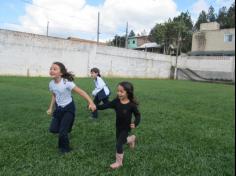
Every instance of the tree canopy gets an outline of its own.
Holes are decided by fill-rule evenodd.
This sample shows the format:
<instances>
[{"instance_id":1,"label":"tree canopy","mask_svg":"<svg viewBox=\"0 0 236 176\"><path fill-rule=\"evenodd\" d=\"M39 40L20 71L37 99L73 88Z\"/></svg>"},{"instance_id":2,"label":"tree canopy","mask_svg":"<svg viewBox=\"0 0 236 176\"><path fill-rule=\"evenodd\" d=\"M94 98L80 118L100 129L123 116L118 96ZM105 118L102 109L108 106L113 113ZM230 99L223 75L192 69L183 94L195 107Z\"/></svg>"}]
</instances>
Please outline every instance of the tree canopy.
<instances>
[{"instance_id":1,"label":"tree canopy","mask_svg":"<svg viewBox=\"0 0 236 176\"><path fill-rule=\"evenodd\" d=\"M182 12L181 14L173 19L174 20L170 19L168 21L163 24L156 24L152 30L151 30L149 39L152 41L162 45L166 54L170 54L170 47L171 45L175 47L180 39L181 44L180 48L181 52L187 52L191 50L192 33L193 23L190 15L189 12Z\"/></svg>"},{"instance_id":2,"label":"tree canopy","mask_svg":"<svg viewBox=\"0 0 236 176\"><path fill-rule=\"evenodd\" d=\"M220 8L218 14L215 13L215 11L214 7L210 6L207 14L205 11L202 11L199 15L197 22L195 23L194 30L199 30L200 28L200 24L202 23L213 22L217 22L220 24L220 28L222 29L229 28L235 28L235 4L234 2L228 10L226 7L224 7Z\"/></svg>"},{"instance_id":3,"label":"tree canopy","mask_svg":"<svg viewBox=\"0 0 236 176\"><path fill-rule=\"evenodd\" d=\"M219 22L221 29L228 28L235 28L235 1L228 10L226 7L220 8L217 15L213 6L209 6L208 12L202 11L199 15L197 20L194 25L189 12L183 12L178 16L163 23L158 23L150 30L149 39L152 42L156 42L162 46L165 54L170 54L170 48L176 48L179 41L180 47L180 52L187 52L191 51L192 39L193 32L200 29L200 24L210 22ZM116 35L111 43L114 46L121 47L125 47L125 36L120 36ZM135 32L132 29L127 37L132 37L136 36Z\"/></svg>"}]
</instances>

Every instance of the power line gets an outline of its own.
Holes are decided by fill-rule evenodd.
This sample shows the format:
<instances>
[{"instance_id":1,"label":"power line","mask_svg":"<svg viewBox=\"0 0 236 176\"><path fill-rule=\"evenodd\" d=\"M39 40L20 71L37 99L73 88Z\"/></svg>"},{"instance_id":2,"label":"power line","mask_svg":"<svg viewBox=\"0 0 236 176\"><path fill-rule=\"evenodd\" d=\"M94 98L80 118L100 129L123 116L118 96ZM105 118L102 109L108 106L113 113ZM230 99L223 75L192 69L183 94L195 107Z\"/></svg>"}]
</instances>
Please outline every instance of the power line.
<instances>
[{"instance_id":1,"label":"power line","mask_svg":"<svg viewBox=\"0 0 236 176\"><path fill-rule=\"evenodd\" d=\"M16 23L7 23L2 21L2 22L0 20L0 24L1 26L1 22L3 27L3 25L12 25L14 28L14 26L21 27L36 28L45 28L46 26L47 25L43 26L41 26L37 25L39 26L33 25L23 25ZM51 26L52 31L53 29L63 29L69 31L67 30L72 31L76 31L86 33L90 33L90 34L94 33L95 34L94 32L90 32L83 30L73 29L69 28L69 29L65 27L59 26L54 25L56 26L53 28L52 25ZM59 25L59 23L55 22L51 23L52 24L56 24ZM7 26L8 28L11 26Z\"/></svg>"},{"instance_id":2,"label":"power line","mask_svg":"<svg viewBox=\"0 0 236 176\"><path fill-rule=\"evenodd\" d=\"M24 32L31 32L35 28L45 29L43 30L46 32L40 31L42 32L35 32L38 34L42 35L46 33L47 36L49 32L49 21L47 22L48 26L46 25L42 26L30 25L23 25L16 23L5 23L4 21L0 21L0 24L1 28L6 29L19 31ZM53 27L52 23L53 24L60 24L55 22L51 23L50 21L50 33L51 35L49 36L55 36L55 35L55 33L62 32L63 34L68 33L68 37L72 36L69 34L72 32L77 32L85 34L87 34L91 35L95 37L95 32L91 32L83 30L74 29L70 28L69 29L65 27L59 26ZM117 33L107 32L105 32L101 33L100 31L100 35L104 35L103 36L107 35L111 40L114 39L114 36L125 36L125 32L123 31L121 31ZM44 30L47 29L48 31ZM60 36L58 35L56 35L56 36ZM28 28L30 29L27 29ZM64 32L65 31L67 32Z\"/></svg>"},{"instance_id":3,"label":"power line","mask_svg":"<svg viewBox=\"0 0 236 176\"><path fill-rule=\"evenodd\" d=\"M100 30L100 12L98 12L98 20L97 33L97 44L99 44L99 40Z\"/></svg>"},{"instance_id":4,"label":"power line","mask_svg":"<svg viewBox=\"0 0 236 176\"><path fill-rule=\"evenodd\" d=\"M40 28L43 31L39 32L36 32L36 34L43 35L49 33L49 25L48 28L48 33L45 29L47 28L47 25L43 26L29 25L22 25L15 23L10 23L2 24L6 22L0 21L0 27L3 29L14 30L22 32L27 32L32 33L32 30ZM62 32L64 36L67 32L68 36L69 37L71 37L70 33L78 32L84 34L88 34L94 37L94 39L96 35L95 32L89 32L84 30L72 29L71 28L69 29L65 27L60 26L54 27L51 25L54 24L50 22L50 36L61 36L58 34L59 35L55 35L55 33L59 33ZM121 36L120 34L116 33L106 32L101 33L99 34L103 36L107 35L107 38L108 38L113 39L115 35L116 36ZM64 32L65 30L66 32ZM30 29L27 29L28 28Z\"/></svg>"},{"instance_id":5,"label":"power line","mask_svg":"<svg viewBox=\"0 0 236 176\"><path fill-rule=\"evenodd\" d=\"M113 30L112 27L106 26L102 24L100 24L99 27L99 36L100 34L105 35L115 36L118 35L126 35L124 34L118 34L120 33L124 33L127 31L121 31L114 33L115 32L101 32L100 30L100 26L101 26L105 28L110 28L111 30L111 31ZM49 8L48 8L38 5L26 0L21 0L22 2L30 5L39 8L49 11L53 12L57 12L57 13L59 12L53 9ZM61 23L57 22L54 22L56 21L50 18L52 17L47 17L51 24L56 24L60 25L60 26L56 26L54 29L64 29L68 30L68 29L68 28L62 27L61 26ZM71 18L82 21L87 23L88 20L82 19L84 20L79 19L75 16L71 16L64 13L66 16L67 17ZM70 29L69 28L70 31L75 31L82 32L87 34L89 33L91 34L95 34L92 32L90 32L84 30ZM35 28L37 27L44 28L43 26L24 25L22 26L26 27ZM15 23L8 23L6 24L18 26L21 27L22 25ZM48 35L49 26L47 24L47 30L46 34ZM53 29L54 28L52 26L51 29ZM60 14L63 14L61 11Z\"/></svg>"}]
</instances>

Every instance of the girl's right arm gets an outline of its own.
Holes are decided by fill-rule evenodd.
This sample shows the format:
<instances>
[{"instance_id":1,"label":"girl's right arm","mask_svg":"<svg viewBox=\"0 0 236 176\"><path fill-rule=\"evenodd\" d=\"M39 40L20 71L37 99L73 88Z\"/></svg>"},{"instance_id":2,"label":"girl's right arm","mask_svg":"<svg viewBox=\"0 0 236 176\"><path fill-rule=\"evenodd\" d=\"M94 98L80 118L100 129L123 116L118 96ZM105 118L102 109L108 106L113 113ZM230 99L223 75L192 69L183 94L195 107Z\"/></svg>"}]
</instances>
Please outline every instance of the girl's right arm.
<instances>
[{"instance_id":1,"label":"girl's right arm","mask_svg":"<svg viewBox=\"0 0 236 176\"><path fill-rule=\"evenodd\" d=\"M96 109L96 107L94 103L90 97L85 91L80 88L76 86L73 88L73 91L77 93L86 100L87 100L87 101L89 104L89 109L93 111L93 113Z\"/></svg>"},{"instance_id":2,"label":"girl's right arm","mask_svg":"<svg viewBox=\"0 0 236 176\"><path fill-rule=\"evenodd\" d=\"M114 100L105 104L99 105L97 105L97 109L99 110L103 110L111 108L114 109L117 101L115 98Z\"/></svg>"},{"instance_id":3,"label":"girl's right arm","mask_svg":"<svg viewBox=\"0 0 236 176\"><path fill-rule=\"evenodd\" d=\"M55 104L56 98L55 99L55 95L53 92L52 95L51 101L49 107L47 111L47 114L50 115L52 114L53 108Z\"/></svg>"}]
</instances>

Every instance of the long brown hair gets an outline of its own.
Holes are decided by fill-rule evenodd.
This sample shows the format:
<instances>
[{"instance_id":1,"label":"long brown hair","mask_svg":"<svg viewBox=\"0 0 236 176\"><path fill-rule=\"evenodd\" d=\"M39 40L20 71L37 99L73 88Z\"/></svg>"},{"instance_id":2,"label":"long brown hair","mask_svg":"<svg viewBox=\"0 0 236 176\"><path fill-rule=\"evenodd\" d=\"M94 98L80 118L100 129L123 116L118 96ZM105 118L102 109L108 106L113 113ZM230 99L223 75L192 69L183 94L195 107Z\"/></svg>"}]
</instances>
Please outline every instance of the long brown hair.
<instances>
[{"instance_id":1,"label":"long brown hair","mask_svg":"<svg viewBox=\"0 0 236 176\"><path fill-rule=\"evenodd\" d=\"M52 64L58 65L62 74L62 78L64 78L68 80L69 81L74 81L74 74L72 72L68 72L64 64L60 62L55 62Z\"/></svg>"},{"instance_id":2,"label":"long brown hair","mask_svg":"<svg viewBox=\"0 0 236 176\"><path fill-rule=\"evenodd\" d=\"M122 82L118 84L118 85L122 86L127 93L128 97L129 100L136 105L140 105L139 104L136 99L134 95L134 87L132 83L128 82Z\"/></svg>"}]
</instances>

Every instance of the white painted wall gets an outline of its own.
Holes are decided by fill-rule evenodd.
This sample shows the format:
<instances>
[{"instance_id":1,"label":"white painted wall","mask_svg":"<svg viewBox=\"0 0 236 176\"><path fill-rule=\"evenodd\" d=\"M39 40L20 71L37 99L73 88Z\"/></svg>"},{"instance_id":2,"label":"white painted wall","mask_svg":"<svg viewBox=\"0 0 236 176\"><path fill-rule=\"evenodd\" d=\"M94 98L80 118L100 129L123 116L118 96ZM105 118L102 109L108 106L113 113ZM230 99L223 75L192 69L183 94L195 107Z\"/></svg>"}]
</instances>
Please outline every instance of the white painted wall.
<instances>
[{"instance_id":1,"label":"white painted wall","mask_svg":"<svg viewBox=\"0 0 236 176\"><path fill-rule=\"evenodd\" d=\"M56 38L48 38L48 37L31 34L15 32L7 31L0 30L0 74L7 75L27 75L28 71L31 76L47 76L51 63L55 61L60 61L67 65L69 69L74 71L77 75L86 76L88 67L88 61L89 52L91 47L86 45L81 46L74 42Z\"/></svg>"},{"instance_id":2,"label":"white painted wall","mask_svg":"<svg viewBox=\"0 0 236 176\"><path fill-rule=\"evenodd\" d=\"M171 62L171 57L163 55L143 52L139 51L123 49L118 49L114 47L107 47L101 46L97 48L96 57L92 61L92 65L98 67L108 76L112 76L133 77L156 78L169 78L170 74Z\"/></svg>"},{"instance_id":3,"label":"white painted wall","mask_svg":"<svg viewBox=\"0 0 236 176\"><path fill-rule=\"evenodd\" d=\"M102 46L97 46L93 44L82 44L77 41L73 41L57 38L49 37L26 33L17 32L5 30L0 30L0 75L41 76L48 76L49 68L54 61L59 61L65 64L69 71L72 71L76 76L83 77L89 76L91 67L99 67L103 76L125 77L158 78L164 79L168 79L170 76L171 65L175 65L175 57L160 54L148 53L140 51L130 50L112 47ZM235 67L235 57L179 57L178 62L178 67L185 68L189 68L193 70L216 72L221 72L234 73Z\"/></svg>"},{"instance_id":4,"label":"white painted wall","mask_svg":"<svg viewBox=\"0 0 236 176\"><path fill-rule=\"evenodd\" d=\"M182 68L183 69L188 68L194 71L198 74L205 78L214 79L235 80L235 57L222 56L218 57L214 56L213 57L207 56L206 57L200 56L193 56L189 57L179 57L178 62L178 68ZM175 59L173 58L172 62L174 66L175 64Z\"/></svg>"},{"instance_id":5,"label":"white painted wall","mask_svg":"<svg viewBox=\"0 0 236 176\"><path fill-rule=\"evenodd\" d=\"M83 77L88 76L92 67L96 67L100 68L104 76L131 77L160 78L169 78L170 74L171 58L167 56L147 53L139 51L130 50L112 47L101 46L97 47L96 45L82 44L76 41L72 41L68 40L37 35L4 30L0 30L0 75L19 75L26 76L27 74L31 76L48 76L49 68L52 62L57 61L63 62L69 70L73 72L76 76Z\"/></svg>"},{"instance_id":6,"label":"white painted wall","mask_svg":"<svg viewBox=\"0 0 236 176\"><path fill-rule=\"evenodd\" d=\"M234 71L235 67L235 62L234 64L235 58L236 57L228 56L218 56L220 57L214 56L184 56L178 58L178 67L181 68L188 68L192 70L199 71L221 72L230 72ZM172 58L172 64L175 65L175 59L177 58Z\"/></svg>"}]
</instances>

